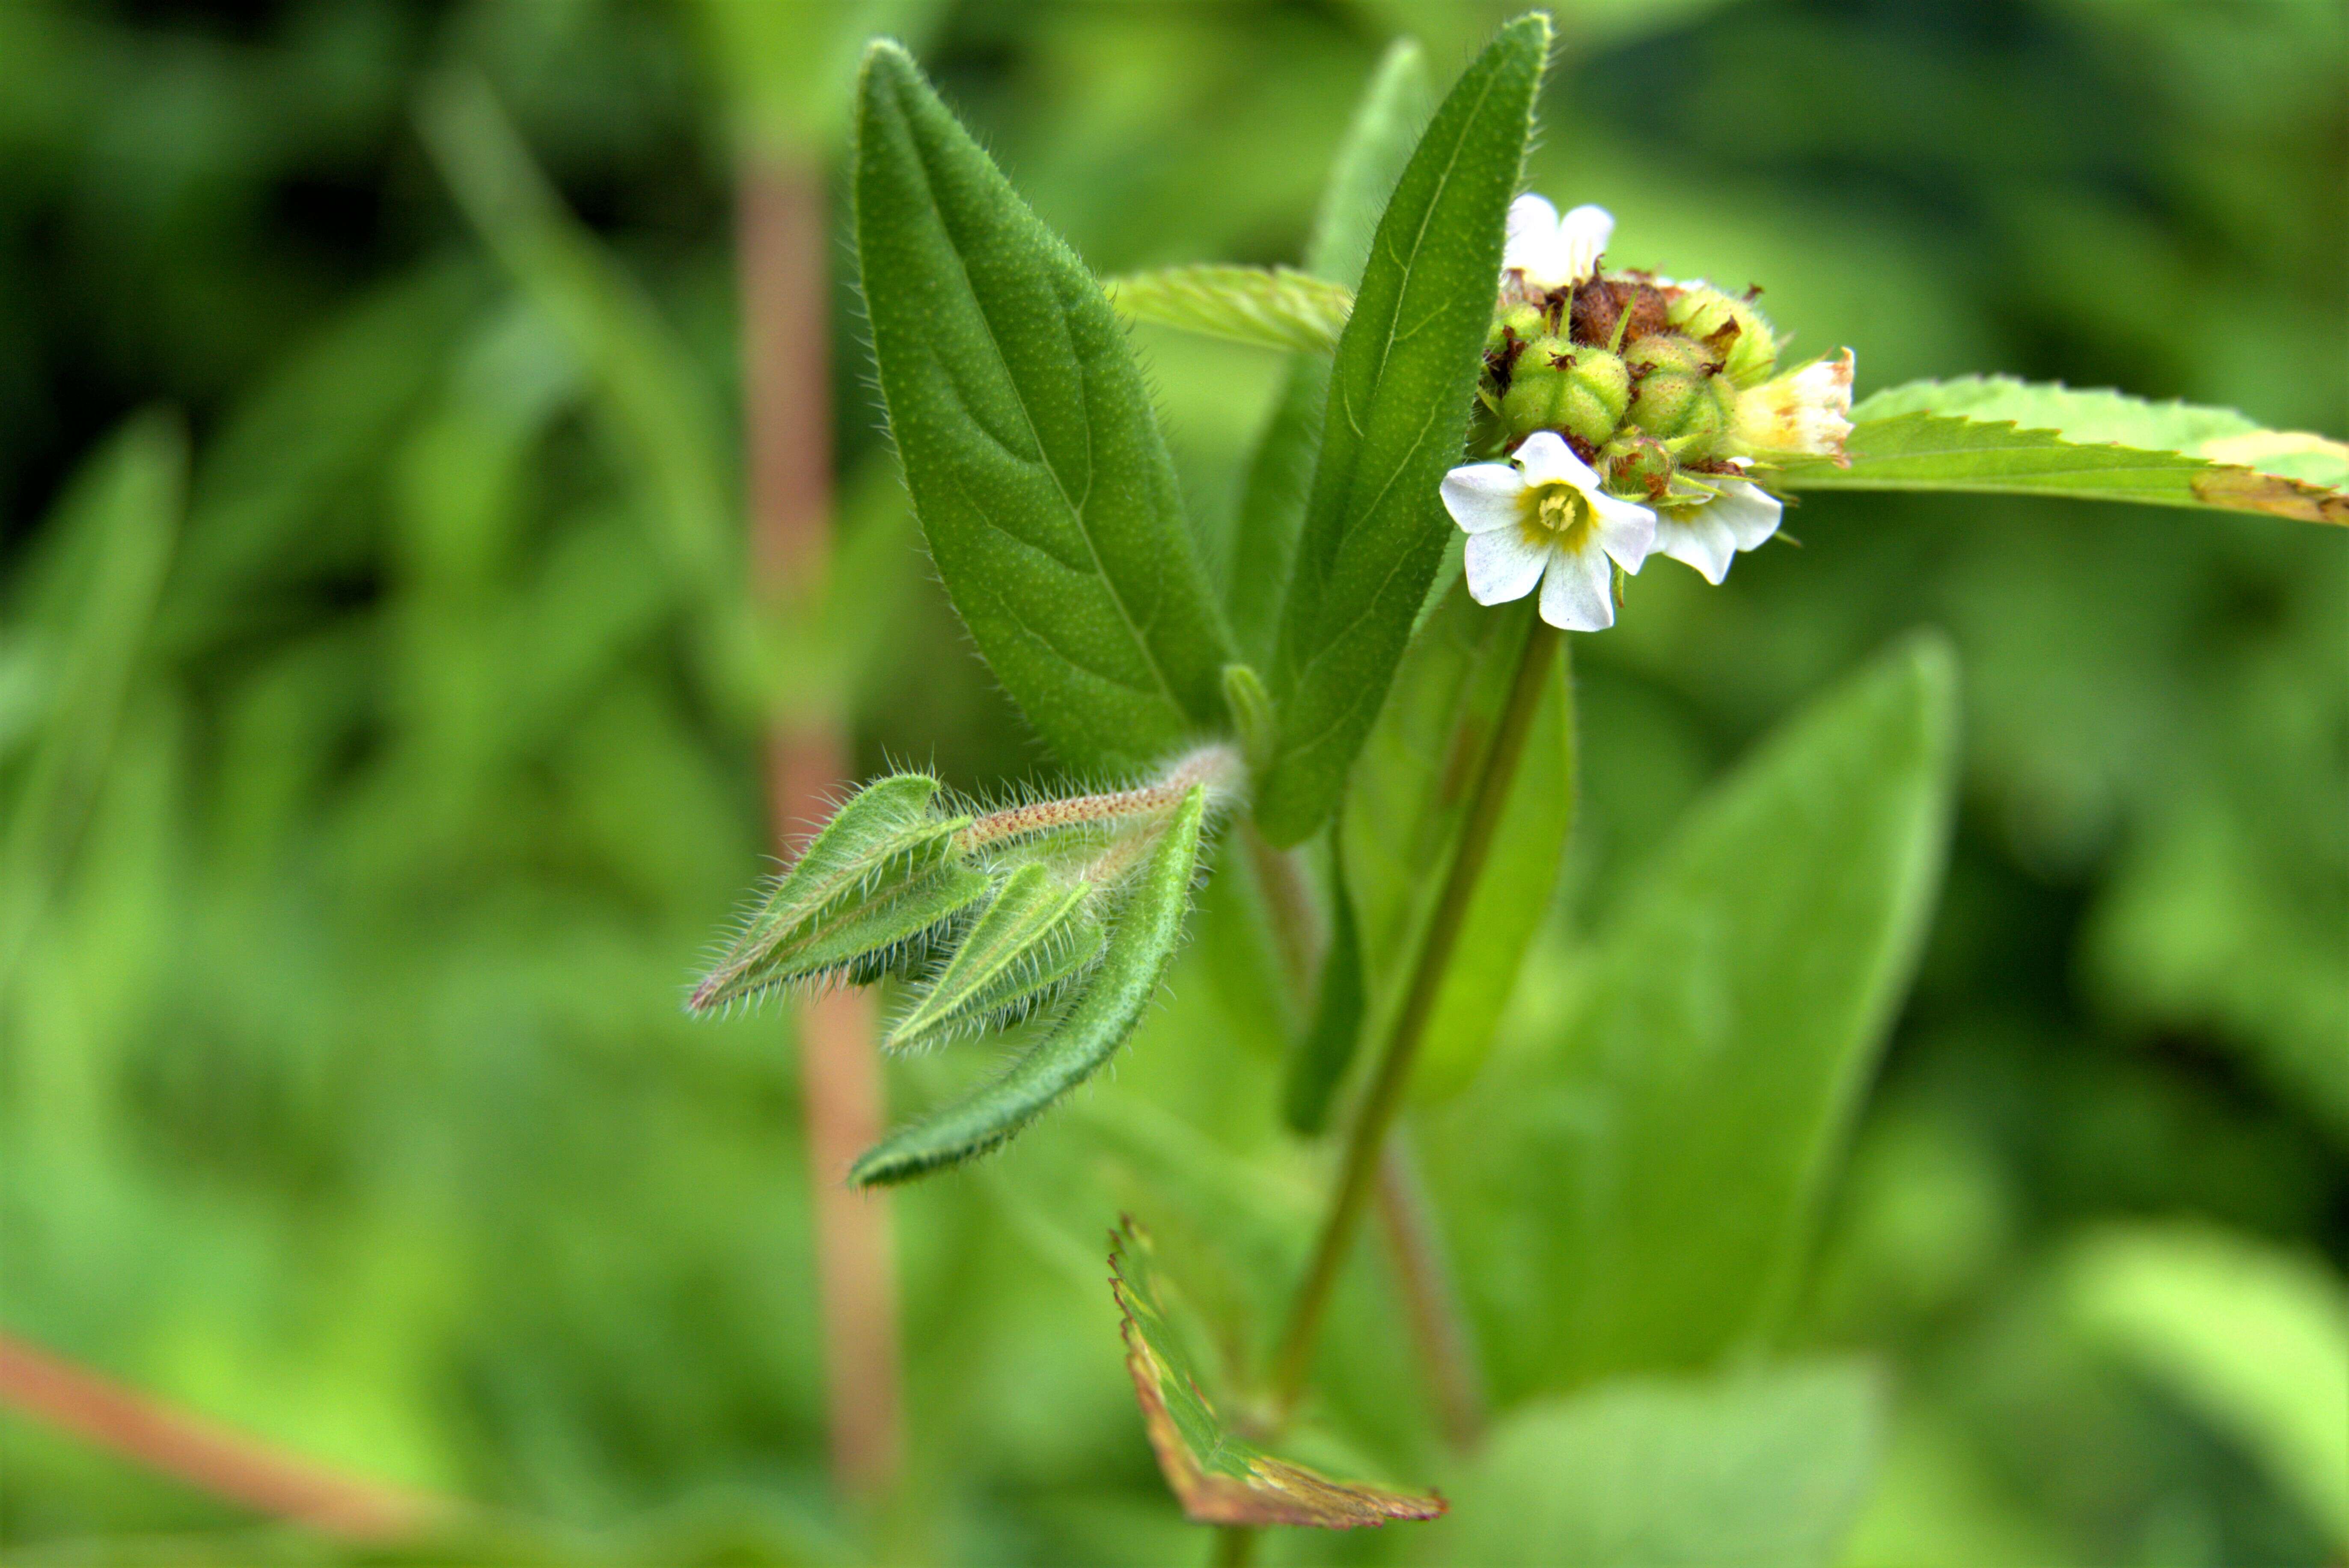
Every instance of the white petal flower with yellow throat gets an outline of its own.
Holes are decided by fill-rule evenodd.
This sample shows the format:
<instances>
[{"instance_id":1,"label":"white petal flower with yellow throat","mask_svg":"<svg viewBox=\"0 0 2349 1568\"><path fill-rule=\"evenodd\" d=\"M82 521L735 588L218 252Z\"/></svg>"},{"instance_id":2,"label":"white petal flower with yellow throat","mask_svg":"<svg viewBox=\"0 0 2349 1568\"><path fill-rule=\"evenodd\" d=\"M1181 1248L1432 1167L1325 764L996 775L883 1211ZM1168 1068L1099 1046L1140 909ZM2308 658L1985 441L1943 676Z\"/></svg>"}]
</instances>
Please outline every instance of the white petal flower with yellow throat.
<instances>
[{"instance_id":1,"label":"white petal flower with yellow throat","mask_svg":"<svg viewBox=\"0 0 2349 1568\"><path fill-rule=\"evenodd\" d=\"M1527 300L1537 300L1552 291L1583 283L1595 275L1597 264L1611 237L1615 221L1606 210L1593 205L1578 206L1561 217L1550 201L1537 195L1525 194L1515 200L1507 214L1503 264L1504 288Z\"/></svg>"},{"instance_id":2,"label":"white petal flower with yellow throat","mask_svg":"<svg viewBox=\"0 0 2349 1568\"><path fill-rule=\"evenodd\" d=\"M1544 621L1565 631L1599 631L1614 624L1611 562L1635 573L1655 543L1658 519L1649 508L1604 494L1598 475L1553 431L1533 433L1515 450L1512 463L1475 463L1455 468L1442 480L1441 494L1447 511L1468 536L1464 548L1464 576L1473 599L1488 605L1516 600L1540 586L1539 612Z\"/></svg>"},{"instance_id":3,"label":"white petal flower with yellow throat","mask_svg":"<svg viewBox=\"0 0 2349 1568\"><path fill-rule=\"evenodd\" d=\"M1716 586L1724 579L1735 553L1754 549L1776 533L1784 509L1780 500L1749 481L1731 479L1718 483L1714 496L1691 506L1658 509L1653 551L1691 565Z\"/></svg>"}]
</instances>

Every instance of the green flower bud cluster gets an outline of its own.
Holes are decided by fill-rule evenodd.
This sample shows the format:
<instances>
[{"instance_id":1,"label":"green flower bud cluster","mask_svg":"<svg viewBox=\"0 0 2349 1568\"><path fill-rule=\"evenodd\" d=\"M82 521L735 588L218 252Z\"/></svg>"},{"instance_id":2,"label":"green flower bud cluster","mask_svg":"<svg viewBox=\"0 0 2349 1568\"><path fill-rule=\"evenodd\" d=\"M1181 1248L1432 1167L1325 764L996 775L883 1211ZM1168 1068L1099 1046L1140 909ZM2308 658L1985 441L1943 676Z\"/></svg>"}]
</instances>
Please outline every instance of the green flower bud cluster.
<instances>
[{"instance_id":1,"label":"green flower bud cluster","mask_svg":"<svg viewBox=\"0 0 2349 1568\"><path fill-rule=\"evenodd\" d=\"M1671 498L1681 472L1733 472L1730 459L1751 456L1738 434L1738 402L1774 375L1778 344L1770 325L1751 303L1701 284L1676 284L1641 273L1606 273L1531 302L1505 299L1488 335L1469 449L1475 457L1506 457L1536 430L1553 430L1600 474L1609 490L1651 501Z\"/></svg>"}]
</instances>

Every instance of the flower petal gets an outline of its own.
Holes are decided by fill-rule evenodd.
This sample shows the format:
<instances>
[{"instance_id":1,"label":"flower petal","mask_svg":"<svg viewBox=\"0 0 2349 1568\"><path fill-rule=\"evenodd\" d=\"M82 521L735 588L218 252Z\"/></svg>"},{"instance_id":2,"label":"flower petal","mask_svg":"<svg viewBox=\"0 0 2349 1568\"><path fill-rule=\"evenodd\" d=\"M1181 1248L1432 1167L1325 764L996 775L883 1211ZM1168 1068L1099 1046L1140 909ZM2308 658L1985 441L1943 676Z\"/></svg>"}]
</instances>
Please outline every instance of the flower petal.
<instances>
[{"instance_id":1,"label":"flower petal","mask_svg":"<svg viewBox=\"0 0 2349 1568\"><path fill-rule=\"evenodd\" d=\"M1542 620L1561 630L1588 632L1609 628L1614 622L1612 578L1606 554L1598 548L1587 548L1576 553L1553 551L1538 605Z\"/></svg>"},{"instance_id":2,"label":"flower petal","mask_svg":"<svg viewBox=\"0 0 2349 1568\"><path fill-rule=\"evenodd\" d=\"M1637 573L1645 559L1656 547L1657 514L1647 507L1607 495L1594 489L1585 492L1594 513L1593 535L1599 547L1628 572Z\"/></svg>"},{"instance_id":3,"label":"flower petal","mask_svg":"<svg viewBox=\"0 0 2349 1568\"><path fill-rule=\"evenodd\" d=\"M1483 463L1460 466L1449 471L1440 484L1440 494L1446 510L1463 530L1472 534L1514 525L1521 519L1519 499L1527 487L1526 479L1515 469L1505 463Z\"/></svg>"},{"instance_id":4,"label":"flower petal","mask_svg":"<svg viewBox=\"0 0 2349 1568\"><path fill-rule=\"evenodd\" d=\"M1585 281L1595 273L1598 263L1611 238L1616 221L1607 210L1594 205L1582 205L1569 211L1557 222L1557 262L1565 275L1555 280L1553 286Z\"/></svg>"},{"instance_id":5,"label":"flower petal","mask_svg":"<svg viewBox=\"0 0 2349 1568\"><path fill-rule=\"evenodd\" d=\"M1720 484L1716 498L1703 508L1703 512L1727 527L1739 551L1751 551L1773 536L1780 525L1784 505L1778 499L1748 481L1730 480Z\"/></svg>"},{"instance_id":6,"label":"flower petal","mask_svg":"<svg viewBox=\"0 0 2349 1568\"><path fill-rule=\"evenodd\" d=\"M1554 205L1539 195L1529 193L1516 198L1507 212L1503 264L1504 270L1522 270L1530 273L1544 271L1556 246L1559 220Z\"/></svg>"},{"instance_id":7,"label":"flower petal","mask_svg":"<svg viewBox=\"0 0 2349 1568\"><path fill-rule=\"evenodd\" d=\"M1472 534L1464 549L1464 573L1471 595L1478 603L1489 605L1513 601L1531 592L1557 552L1547 546L1529 542L1522 530L1512 528Z\"/></svg>"},{"instance_id":8,"label":"flower petal","mask_svg":"<svg viewBox=\"0 0 2349 1568\"><path fill-rule=\"evenodd\" d=\"M1545 429L1531 433L1512 454L1528 485L1565 483L1588 495L1596 493L1599 477L1573 452L1557 432Z\"/></svg>"},{"instance_id":9,"label":"flower petal","mask_svg":"<svg viewBox=\"0 0 2349 1568\"><path fill-rule=\"evenodd\" d=\"M1655 551L1692 566L1714 585L1723 583L1737 548L1736 542L1728 526L1717 517L1718 500L1685 509L1669 510L1659 514L1655 536Z\"/></svg>"}]
</instances>

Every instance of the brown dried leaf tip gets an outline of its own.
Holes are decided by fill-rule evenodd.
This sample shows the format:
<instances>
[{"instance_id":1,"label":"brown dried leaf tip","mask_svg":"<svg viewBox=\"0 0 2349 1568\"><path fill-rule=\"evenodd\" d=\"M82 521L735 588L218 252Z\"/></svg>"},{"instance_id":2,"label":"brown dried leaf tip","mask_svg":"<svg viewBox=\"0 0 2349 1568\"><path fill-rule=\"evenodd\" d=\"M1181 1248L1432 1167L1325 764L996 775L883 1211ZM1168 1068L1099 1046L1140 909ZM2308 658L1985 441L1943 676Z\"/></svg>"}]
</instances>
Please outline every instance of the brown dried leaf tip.
<instances>
[{"instance_id":1,"label":"brown dried leaf tip","mask_svg":"<svg viewBox=\"0 0 2349 1568\"><path fill-rule=\"evenodd\" d=\"M1111 1235L1112 1290L1120 1308L1128 1363L1147 1432L1164 1475L1190 1521L1206 1524L1250 1526L1282 1525L1338 1529L1382 1524L1391 1519L1424 1520L1441 1516L1449 1505L1436 1493L1402 1492L1360 1482L1339 1481L1258 1449L1229 1430L1206 1398L1168 1317L1149 1233L1128 1216Z\"/></svg>"}]
</instances>

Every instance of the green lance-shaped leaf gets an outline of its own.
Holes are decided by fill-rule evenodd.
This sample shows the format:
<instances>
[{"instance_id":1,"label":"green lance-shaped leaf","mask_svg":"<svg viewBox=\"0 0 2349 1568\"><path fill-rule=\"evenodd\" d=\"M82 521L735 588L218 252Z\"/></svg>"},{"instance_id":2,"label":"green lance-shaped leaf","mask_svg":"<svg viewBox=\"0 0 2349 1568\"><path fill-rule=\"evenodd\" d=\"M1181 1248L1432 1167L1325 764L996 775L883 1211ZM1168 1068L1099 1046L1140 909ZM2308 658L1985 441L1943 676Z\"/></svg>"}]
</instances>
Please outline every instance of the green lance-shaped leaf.
<instances>
[{"instance_id":1,"label":"green lance-shaped leaf","mask_svg":"<svg viewBox=\"0 0 2349 1568\"><path fill-rule=\"evenodd\" d=\"M987 903L935 978L923 988L887 1035L885 1046L897 1051L935 1042L1006 1014L1023 1010L1096 957L1104 940L1099 921L1085 906L1099 891L1084 880L1031 861L1014 870Z\"/></svg>"},{"instance_id":2,"label":"green lance-shaped leaf","mask_svg":"<svg viewBox=\"0 0 2349 1568\"><path fill-rule=\"evenodd\" d=\"M1912 639L1792 719L1688 815L1600 934L1577 1012L1559 1033L1525 1041L1428 1121L1421 1146L1461 1264L1460 1277L1503 1400L1619 1371L1708 1363L1763 1331L1791 1293L1820 1197L1914 965L1939 883L1954 771L1955 669L1943 644Z\"/></svg>"},{"instance_id":3,"label":"green lance-shaped leaf","mask_svg":"<svg viewBox=\"0 0 2349 1568\"><path fill-rule=\"evenodd\" d=\"M1362 1482L1340 1481L1268 1453L1233 1432L1209 1400L1174 1318L1177 1300L1164 1280L1149 1232L1128 1216L1112 1234L1112 1290L1120 1310L1127 1358L1148 1436L1168 1484L1189 1519L1196 1522L1232 1526L1281 1525L1346 1529L1383 1524L1392 1519L1423 1520L1440 1517L1447 1507L1441 1496L1394 1491Z\"/></svg>"},{"instance_id":4,"label":"green lance-shaped leaf","mask_svg":"<svg viewBox=\"0 0 2349 1568\"><path fill-rule=\"evenodd\" d=\"M1507 698L1532 614L1479 607L1457 583L1437 604L1404 657L1390 696L1355 765L1340 820L1339 848L1356 905L1372 1019L1390 1014L1422 943L1466 812L1467 798ZM1533 727L1423 1042L1413 1088L1423 1097L1439 1097L1464 1085L1481 1063L1557 881L1573 811L1573 735L1564 642L1557 667L1547 676Z\"/></svg>"},{"instance_id":5,"label":"green lance-shaped leaf","mask_svg":"<svg viewBox=\"0 0 2349 1568\"><path fill-rule=\"evenodd\" d=\"M1255 445L1239 501L1224 598L1236 642L1249 661L1268 665L1306 502L1329 386L1330 365L1327 354L1303 354L1294 357L1283 391ZM1429 94L1423 54L1407 38L1390 46L1356 110L1330 170L1306 252L1305 269L1315 277L1350 289L1360 280L1376 225L1427 121Z\"/></svg>"},{"instance_id":6,"label":"green lance-shaped leaf","mask_svg":"<svg viewBox=\"0 0 2349 1568\"><path fill-rule=\"evenodd\" d=\"M2310 521L2349 525L2349 445L2308 433L2269 431L2232 410L2175 403L2153 403L2108 390L2078 390L1999 377L1911 383L1878 393L1854 408L1846 467L1822 461L1789 466L1777 478L1786 488L1930 490L2037 495L2261 512Z\"/></svg>"},{"instance_id":7,"label":"green lance-shaped leaf","mask_svg":"<svg viewBox=\"0 0 2349 1568\"><path fill-rule=\"evenodd\" d=\"M983 895L990 880L956 857L956 839L971 820L937 810L938 780L924 775L896 775L860 789L775 882L721 959L697 985L688 1006L701 1012L790 983L861 970L900 951Z\"/></svg>"},{"instance_id":8,"label":"green lance-shaped leaf","mask_svg":"<svg viewBox=\"0 0 2349 1568\"><path fill-rule=\"evenodd\" d=\"M1376 67L1334 156L1307 243L1303 266L1309 274L1350 290L1360 283L1377 226L1429 120L1432 97L1423 49L1415 40L1403 37L1391 44Z\"/></svg>"},{"instance_id":9,"label":"green lance-shaped leaf","mask_svg":"<svg viewBox=\"0 0 2349 1568\"><path fill-rule=\"evenodd\" d=\"M1350 290L1290 268L1197 263L1123 275L1108 280L1109 295L1118 311L1131 319L1266 348L1326 354L1334 349L1352 303Z\"/></svg>"},{"instance_id":10,"label":"green lance-shaped leaf","mask_svg":"<svg viewBox=\"0 0 2349 1568\"><path fill-rule=\"evenodd\" d=\"M1061 1017L1004 1073L963 1098L898 1130L859 1159L849 1174L856 1186L901 1181L970 1158L1009 1140L1036 1116L1103 1065L1137 1026L1179 944L1185 906L1197 860L1206 800L1205 788L1194 787L1174 815L1115 914L1100 959Z\"/></svg>"},{"instance_id":11,"label":"green lance-shaped leaf","mask_svg":"<svg viewBox=\"0 0 2349 1568\"><path fill-rule=\"evenodd\" d=\"M1280 619L1271 686L1281 709L1282 749L1257 793L1257 824L1275 843L1296 843L1315 830L1333 810L1354 758L1377 714L1439 561L1449 527L1436 491L1444 472L1458 460L1484 336L1491 318L1506 207L1516 191L1550 32L1544 15L1513 21L1455 84L1422 139L1379 225L1351 315L1335 357L1319 453Z\"/></svg>"},{"instance_id":12,"label":"green lance-shaped leaf","mask_svg":"<svg viewBox=\"0 0 2349 1568\"><path fill-rule=\"evenodd\" d=\"M1098 284L1070 248L1038 220L894 44L869 50L861 83L854 185L860 263L880 382L910 491L939 574L990 668L1062 761L1086 768L1139 768L1224 720L1220 670L1233 655L1182 515L1173 466L1123 329Z\"/></svg>"}]
</instances>

